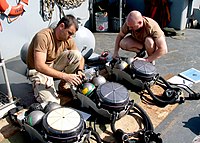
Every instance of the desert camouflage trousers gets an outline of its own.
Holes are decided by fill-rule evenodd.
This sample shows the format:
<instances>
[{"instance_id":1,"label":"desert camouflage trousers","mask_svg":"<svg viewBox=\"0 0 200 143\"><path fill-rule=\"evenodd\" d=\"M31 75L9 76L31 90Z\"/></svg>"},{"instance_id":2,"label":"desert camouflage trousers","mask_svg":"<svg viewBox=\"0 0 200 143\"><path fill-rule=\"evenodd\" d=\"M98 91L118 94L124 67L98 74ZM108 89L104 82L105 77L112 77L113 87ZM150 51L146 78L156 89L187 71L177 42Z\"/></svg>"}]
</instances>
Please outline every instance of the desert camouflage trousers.
<instances>
[{"instance_id":1,"label":"desert camouflage trousers","mask_svg":"<svg viewBox=\"0 0 200 143\"><path fill-rule=\"evenodd\" d=\"M34 91L34 95L37 101L41 103L50 101L55 102L60 104L60 100L59 96L56 91L55 84L54 86L54 81L53 77L48 76L39 72L34 69L30 69L29 71L28 69L28 75L29 79L32 83L33 91ZM78 68L80 64L81 54L79 51L75 50L67 50L69 51L64 51L55 61L50 67L51 67L59 71L65 72L68 73L75 73L76 69Z\"/></svg>"}]
</instances>

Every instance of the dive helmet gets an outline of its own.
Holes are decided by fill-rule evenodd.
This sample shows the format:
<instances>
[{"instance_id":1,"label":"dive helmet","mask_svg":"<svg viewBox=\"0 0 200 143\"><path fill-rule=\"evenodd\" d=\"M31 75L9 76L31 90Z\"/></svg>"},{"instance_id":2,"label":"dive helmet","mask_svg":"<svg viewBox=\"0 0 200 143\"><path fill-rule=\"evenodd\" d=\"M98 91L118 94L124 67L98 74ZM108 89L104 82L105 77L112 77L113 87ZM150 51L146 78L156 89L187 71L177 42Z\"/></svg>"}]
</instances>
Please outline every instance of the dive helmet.
<instances>
[{"instance_id":1,"label":"dive helmet","mask_svg":"<svg viewBox=\"0 0 200 143\"><path fill-rule=\"evenodd\" d=\"M22 47L20 51L20 57L22 61L26 64L26 60L28 52L29 44L30 43L25 43Z\"/></svg>"},{"instance_id":2,"label":"dive helmet","mask_svg":"<svg viewBox=\"0 0 200 143\"><path fill-rule=\"evenodd\" d=\"M116 62L114 67L121 70L125 69L128 65L129 64L125 61L123 60L119 60Z\"/></svg>"},{"instance_id":3,"label":"dive helmet","mask_svg":"<svg viewBox=\"0 0 200 143\"><path fill-rule=\"evenodd\" d=\"M43 111L43 108L41 104L39 103L32 103L29 107L27 111L26 110L26 115L30 114L32 111L37 111L35 110Z\"/></svg>"},{"instance_id":4,"label":"dive helmet","mask_svg":"<svg viewBox=\"0 0 200 143\"><path fill-rule=\"evenodd\" d=\"M54 109L61 107L61 105L55 102L50 101L49 100L47 104L44 108L44 113L46 113L53 110Z\"/></svg>"},{"instance_id":5,"label":"dive helmet","mask_svg":"<svg viewBox=\"0 0 200 143\"><path fill-rule=\"evenodd\" d=\"M129 65L134 61L134 58L132 57L128 57L126 61Z\"/></svg>"},{"instance_id":6,"label":"dive helmet","mask_svg":"<svg viewBox=\"0 0 200 143\"><path fill-rule=\"evenodd\" d=\"M84 95L88 96L94 91L95 87L95 85L91 83L87 82L88 83L83 83L81 90L81 93Z\"/></svg>"},{"instance_id":7,"label":"dive helmet","mask_svg":"<svg viewBox=\"0 0 200 143\"><path fill-rule=\"evenodd\" d=\"M42 120L43 116L45 115L44 112L37 110L36 111L32 111L27 117L27 121L26 119L27 124L28 124L33 127L34 126L38 125Z\"/></svg>"},{"instance_id":8,"label":"dive helmet","mask_svg":"<svg viewBox=\"0 0 200 143\"><path fill-rule=\"evenodd\" d=\"M106 81L105 77L104 77L101 75L99 75L99 72L96 68L95 73L96 75L92 78L92 82L96 87L102 84L106 83Z\"/></svg>"},{"instance_id":9,"label":"dive helmet","mask_svg":"<svg viewBox=\"0 0 200 143\"><path fill-rule=\"evenodd\" d=\"M95 86L98 86L102 84L106 83L106 81L105 77L104 77L100 75L99 75L95 77L93 77L92 82Z\"/></svg>"}]
</instances>

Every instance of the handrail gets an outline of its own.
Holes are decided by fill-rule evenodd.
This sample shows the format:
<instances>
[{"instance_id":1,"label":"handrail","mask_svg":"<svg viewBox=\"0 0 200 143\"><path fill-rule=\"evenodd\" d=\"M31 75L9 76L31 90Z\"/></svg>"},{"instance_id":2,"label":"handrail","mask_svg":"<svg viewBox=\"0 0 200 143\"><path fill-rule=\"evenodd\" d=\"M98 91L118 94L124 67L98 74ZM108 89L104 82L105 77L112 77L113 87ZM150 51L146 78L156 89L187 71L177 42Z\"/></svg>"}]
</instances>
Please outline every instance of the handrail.
<instances>
[{"instance_id":1,"label":"handrail","mask_svg":"<svg viewBox=\"0 0 200 143\"><path fill-rule=\"evenodd\" d=\"M6 69L5 62L1 55L1 51L0 54L0 65L2 68L3 73L6 85L7 89L7 93L8 99L10 103L13 102L13 97L10 86L7 73Z\"/></svg>"}]
</instances>

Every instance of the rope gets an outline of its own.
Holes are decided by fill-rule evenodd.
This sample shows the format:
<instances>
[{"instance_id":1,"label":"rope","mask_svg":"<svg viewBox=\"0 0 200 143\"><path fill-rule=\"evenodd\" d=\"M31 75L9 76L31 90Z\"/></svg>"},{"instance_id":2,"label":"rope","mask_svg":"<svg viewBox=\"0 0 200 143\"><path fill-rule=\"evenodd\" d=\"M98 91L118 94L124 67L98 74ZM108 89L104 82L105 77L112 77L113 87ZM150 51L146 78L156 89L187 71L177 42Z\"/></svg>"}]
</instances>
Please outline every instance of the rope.
<instances>
[{"instance_id":1,"label":"rope","mask_svg":"<svg viewBox=\"0 0 200 143\"><path fill-rule=\"evenodd\" d=\"M55 1L58 6L63 8L67 10L70 9L76 8L80 6L85 0L55 0Z\"/></svg>"},{"instance_id":2,"label":"rope","mask_svg":"<svg viewBox=\"0 0 200 143\"><path fill-rule=\"evenodd\" d=\"M51 19L52 17L52 16L54 9L54 4L55 6L54 0L41 0L40 7L40 13L44 21L47 21Z\"/></svg>"},{"instance_id":3,"label":"rope","mask_svg":"<svg viewBox=\"0 0 200 143\"><path fill-rule=\"evenodd\" d=\"M54 9L55 3L58 6L61 14L64 15L63 9L67 10L76 8L80 6L84 1L85 3L85 0L41 0L40 13L44 21L47 21L51 19L52 17L52 16Z\"/></svg>"}]
</instances>

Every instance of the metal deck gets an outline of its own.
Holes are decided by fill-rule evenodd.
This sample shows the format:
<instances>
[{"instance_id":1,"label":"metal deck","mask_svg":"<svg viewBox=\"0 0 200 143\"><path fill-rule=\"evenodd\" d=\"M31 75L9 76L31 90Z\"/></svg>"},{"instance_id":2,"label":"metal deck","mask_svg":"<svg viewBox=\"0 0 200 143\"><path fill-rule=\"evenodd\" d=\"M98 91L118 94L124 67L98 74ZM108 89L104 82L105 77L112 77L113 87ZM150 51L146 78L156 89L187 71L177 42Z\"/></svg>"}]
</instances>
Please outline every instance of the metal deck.
<instances>
[{"instance_id":1,"label":"metal deck","mask_svg":"<svg viewBox=\"0 0 200 143\"><path fill-rule=\"evenodd\" d=\"M200 55L199 57L200 49L200 39L199 41L200 33L200 29L186 29L183 36L176 37L172 38L167 36L167 42L169 53L156 61L156 67L159 73L163 76L170 74L176 75L179 73L192 67L200 70ZM200 132L200 100L194 100L192 101L187 101L180 105L178 105L176 109L171 112L165 120L156 128L156 132L160 132L164 143L192 143L192 141ZM25 64L20 60L19 56L18 56L10 60L6 61L6 65L9 79L11 88L13 95L21 99L19 100L28 106L34 101L31 85L25 76L26 68ZM96 45L95 52L100 54L104 50L109 50L113 53L114 44L116 33L94 33L96 40ZM0 91L5 92L6 88L5 84L0 73ZM200 84L198 83L191 86L196 92L200 92ZM121 50L120 54L124 56L133 56L133 53L123 52ZM10 139L4 142L15 142ZM18 138L23 137L18 135L15 136Z\"/></svg>"}]
</instances>

